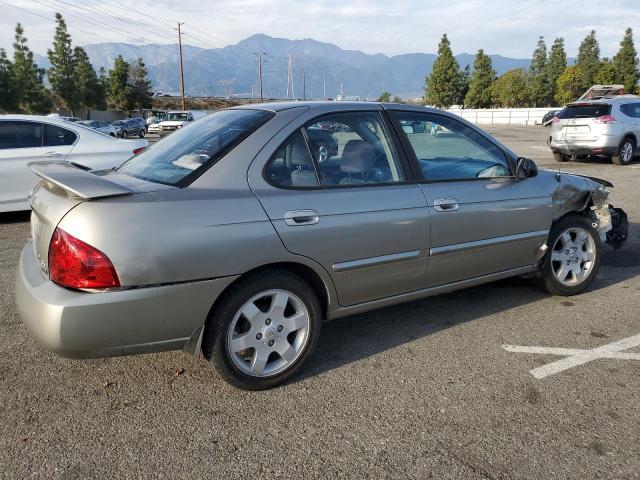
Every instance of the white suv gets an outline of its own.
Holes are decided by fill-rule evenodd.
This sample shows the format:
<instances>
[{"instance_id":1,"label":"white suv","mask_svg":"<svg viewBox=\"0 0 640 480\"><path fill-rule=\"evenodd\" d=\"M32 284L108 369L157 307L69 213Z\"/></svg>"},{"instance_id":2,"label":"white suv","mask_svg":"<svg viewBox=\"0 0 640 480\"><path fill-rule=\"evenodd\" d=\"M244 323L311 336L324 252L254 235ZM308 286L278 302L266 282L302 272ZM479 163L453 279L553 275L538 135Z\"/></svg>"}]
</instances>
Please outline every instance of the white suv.
<instances>
[{"instance_id":1,"label":"white suv","mask_svg":"<svg viewBox=\"0 0 640 480\"><path fill-rule=\"evenodd\" d=\"M549 140L549 145L557 161L562 162L583 157L600 155L610 157L615 165L625 165L631 163L636 153L638 142L640 138L640 97L633 95L620 95L620 96L580 101L568 105L553 119Z\"/></svg>"}]
</instances>

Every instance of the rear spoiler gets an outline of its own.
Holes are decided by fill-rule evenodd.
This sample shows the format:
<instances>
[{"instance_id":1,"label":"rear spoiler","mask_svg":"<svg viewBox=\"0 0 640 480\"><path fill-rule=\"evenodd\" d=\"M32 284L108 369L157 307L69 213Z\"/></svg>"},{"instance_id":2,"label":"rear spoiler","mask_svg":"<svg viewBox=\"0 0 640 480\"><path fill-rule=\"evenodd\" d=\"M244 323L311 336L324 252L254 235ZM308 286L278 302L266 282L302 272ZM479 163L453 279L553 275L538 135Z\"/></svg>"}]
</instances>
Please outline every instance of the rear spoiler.
<instances>
[{"instance_id":1,"label":"rear spoiler","mask_svg":"<svg viewBox=\"0 0 640 480\"><path fill-rule=\"evenodd\" d=\"M110 181L102 177L78 167L70 163L62 161L44 161L42 162L31 162L27 165L30 170L43 180L59 187L78 197L85 199L94 199L127 195L134 193L130 189Z\"/></svg>"}]
</instances>

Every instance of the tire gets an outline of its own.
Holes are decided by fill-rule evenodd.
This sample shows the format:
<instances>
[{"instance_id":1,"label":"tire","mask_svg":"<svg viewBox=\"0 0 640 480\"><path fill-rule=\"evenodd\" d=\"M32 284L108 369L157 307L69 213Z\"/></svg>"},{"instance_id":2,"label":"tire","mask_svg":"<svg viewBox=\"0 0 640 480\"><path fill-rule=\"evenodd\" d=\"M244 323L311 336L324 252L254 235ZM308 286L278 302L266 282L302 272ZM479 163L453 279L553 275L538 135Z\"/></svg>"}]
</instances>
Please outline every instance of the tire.
<instances>
[{"instance_id":1,"label":"tire","mask_svg":"<svg viewBox=\"0 0 640 480\"><path fill-rule=\"evenodd\" d=\"M145 131L143 128L141 131L140 129L139 136L140 138L144 138L145 136Z\"/></svg>"},{"instance_id":2,"label":"tire","mask_svg":"<svg viewBox=\"0 0 640 480\"><path fill-rule=\"evenodd\" d=\"M110 133L109 135L115 138L117 138L117 135L113 133Z\"/></svg>"},{"instance_id":3,"label":"tire","mask_svg":"<svg viewBox=\"0 0 640 480\"><path fill-rule=\"evenodd\" d=\"M564 155L558 152L554 152L553 155L555 160L560 163L567 162L568 160L567 156Z\"/></svg>"},{"instance_id":4,"label":"tire","mask_svg":"<svg viewBox=\"0 0 640 480\"><path fill-rule=\"evenodd\" d=\"M311 355L317 344L321 328L321 310L317 297L309 285L299 276L289 271L272 269L256 273L241 279L227 290L207 319L203 341L203 353L223 379L235 387L246 390L262 390L272 388L285 382L295 375ZM286 306L278 309L276 302Z\"/></svg>"},{"instance_id":5,"label":"tire","mask_svg":"<svg viewBox=\"0 0 640 480\"><path fill-rule=\"evenodd\" d=\"M536 281L539 287L552 295L569 296L579 294L588 288L597 275L602 251L602 247L598 232L587 217L577 214L570 214L554 224L549 234L548 243L549 249L541 261L540 267L540 274Z\"/></svg>"},{"instance_id":6,"label":"tire","mask_svg":"<svg viewBox=\"0 0 640 480\"><path fill-rule=\"evenodd\" d=\"M627 165L632 162L636 152L636 148L635 141L630 137L625 137L625 138L620 145L617 154L611 158L613 164L618 165Z\"/></svg>"},{"instance_id":7,"label":"tire","mask_svg":"<svg viewBox=\"0 0 640 480\"><path fill-rule=\"evenodd\" d=\"M128 135L127 131L123 131L122 134L122 138L125 139L129 136Z\"/></svg>"}]
</instances>

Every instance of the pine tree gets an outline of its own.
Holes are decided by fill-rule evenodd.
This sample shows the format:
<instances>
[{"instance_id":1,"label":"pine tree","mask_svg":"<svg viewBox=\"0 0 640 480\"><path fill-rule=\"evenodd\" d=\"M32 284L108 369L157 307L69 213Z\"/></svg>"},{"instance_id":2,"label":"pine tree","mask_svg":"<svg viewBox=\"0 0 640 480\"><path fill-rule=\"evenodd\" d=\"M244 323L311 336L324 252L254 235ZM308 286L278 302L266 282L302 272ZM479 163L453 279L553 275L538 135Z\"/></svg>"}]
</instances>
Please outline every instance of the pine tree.
<instances>
[{"instance_id":1,"label":"pine tree","mask_svg":"<svg viewBox=\"0 0 640 480\"><path fill-rule=\"evenodd\" d=\"M90 62L89 58L84 49L80 47L74 48L75 70L75 80L77 92L78 105L87 110L87 118L89 118L91 109L96 109L100 106L101 100L104 96L101 91L102 87L94 69Z\"/></svg>"},{"instance_id":2,"label":"pine tree","mask_svg":"<svg viewBox=\"0 0 640 480\"><path fill-rule=\"evenodd\" d=\"M46 113L50 110L52 103L50 96L43 83L44 71L38 68L33 59L33 54L27 46L27 40L24 36L24 30L19 22L15 28L14 59L12 67L12 71L14 103L16 109L27 113Z\"/></svg>"},{"instance_id":3,"label":"pine tree","mask_svg":"<svg viewBox=\"0 0 640 480\"><path fill-rule=\"evenodd\" d=\"M627 28L624 35L623 39L620 44L620 48L618 52L614 57L612 62L615 73L615 82L623 84L627 93L635 93L636 87L640 78L638 70L638 62L637 53L634 46L632 32L632 28Z\"/></svg>"},{"instance_id":4,"label":"pine tree","mask_svg":"<svg viewBox=\"0 0 640 480\"><path fill-rule=\"evenodd\" d=\"M550 101L555 102L557 90L557 83L558 79L564 72L567 66L567 59L564 47L564 40L561 36L555 39L555 40L551 48L549 55L547 74L550 90Z\"/></svg>"},{"instance_id":5,"label":"pine tree","mask_svg":"<svg viewBox=\"0 0 640 480\"><path fill-rule=\"evenodd\" d=\"M471 80L472 75L470 65L466 65L464 69L461 73L461 77L460 88L456 99L455 104L464 106L466 97L469 91Z\"/></svg>"},{"instance_id":6,"label":"pine tree","mask_svg":"<svg viewBox=\"0 0 640 480\"><path fill-rule=\"evenodd\" d=\"M549 105L551 101L552 90L548 78L549 74L547 54L547 48L544 39L544 37L540 36L535 50L534 51L528 74L529 91L530 99L534 107Z\"/></svg>"},{"instance_id":7,"label":"pine tree","mask_svg":"<svg viewBox=\"0 0 640 480\"><path fill-rule=\"evenodd\" d=\"M387 103L391 101L391 93L386 91L383 91L380 95L377 100L379 102L383 102Z\"/></svg>"},{"instance_id":8,"label":"pine tree","mask_svg":"<svg viewBox=\"0 0 640 480\"><path fill-rule=\"evenodd\" d=\"M480 49L477 53L474 62L473 72L470 79L469 88L464 103L467 106L474 108L489 108L492 102L491 95L491 87L496 77L496 73L492 66L492 61L490 57L484 53L484 49Z\"/></svg>"},{"instance_id":9,"label":"pine tree","mask_svg":"<svg viewBox=\"0 0 640 480\"><path fill-rule=\"evenodd\" d=\"M111 107L130 113L135 106L132 101L132 89L129 80L129 65L120 54L115 60L113 68L109 72L107 82L107 86L108 102Z\"/></svg>"},{"instance_id":10,"label":"pine tree","mask_svg":"<svg viewBox=\"0 0 640 480\"><path fill-rule=\"evenodd\" d=\"M11 112L17 110L17 104L16 100L14 79L13 72L13 66L11 62L8 58L5 49L0 49L0 110L7 112Z\"/></svg>"},{"instance_id":11,"label":"pine tree","mask_svg":"<svg viewBox=\"0 0 640 480\"><path fill-rule=\"evenodd\" d=\"M131 64L129 67L129 81L131 88L131 93L132 97L131 101L135 108L142 113L142 109L152 107L152 99L151 82L147 79L148 72L142 58L138 58L135 63Z\"/></svg>"},{"instance_id":12,"label":"pine tree","mask_svg":"<svg viewBox=\"0 0 640 480\"><path fill-rule=\"evenodd\" d=\"M492 95L492 103L498 107L511 108L525 107L529 103L529 99L527 85L527 72L523 69L513 69L500 76L493 84L491 89Z\"/></svg>"},{"instance_id":13,"label":"pine tree","mask_svg":"<svg viewBox=\"0 0 640 480\"><path fill-rule=\"evenodd\" d=\"M581 71L579 65L573 65L567 67L561 76L557 80L555 100L560 106L575 101L584 92L583 83L584 75Z\"/></svg>"},{"instance_id":14,"label":"pine tree","mask_svg":"<svg viewBox=\"0 0 640 480\"><path fill-rule=\"evenodd\" d=\"M47 53L51 66L48 72L48 77L53 92L74 115L76 110L80 106L80 101L75 80L75 60L71 42L71 38L67 31L66 23L60 13L56 13L56 28L53 45L53 50L49 49Z\"/></svg>"},{"instance_id":15,"label":"pine tree","mask_svg":"<svg viewBox=\"0 0 640 480\"><path fill-rule=\"evenodd\" d=\"M424 99L427 104L446 108L458 102L462 88L463 76L458 63L454 57L451 50L449 41L446 34L444 34L439 44L438 55L433 67L431 74L426 78L425 85L425 94Z\"/></svg>"},{"instance_id":16,"label":"pine tree","mask_svg":"<svg viewBox=\"0 0 640 480\"><path fill-rule=\"evenodd\" d=\"M100 96L97 100L97 110L104 110L108 109L107 102L108 80L106 74L105 68L100 66L98 78L99 86L98 91Z\"/></svg>"},{"instance_id":17,"label":"pine tree","mask_svg":"<svg viewBox=\"0 0 640 480\"><path fill-rule=\"evenodd\" d=\"M582 42L579 48L578 58L576 64L579 68L581 75L581 87L584 92L595 83L595 77L600 68L600 61L599 57L600 53L598 42L595 35L595 30L592 30Z\"/></svg>"}]
</instances>

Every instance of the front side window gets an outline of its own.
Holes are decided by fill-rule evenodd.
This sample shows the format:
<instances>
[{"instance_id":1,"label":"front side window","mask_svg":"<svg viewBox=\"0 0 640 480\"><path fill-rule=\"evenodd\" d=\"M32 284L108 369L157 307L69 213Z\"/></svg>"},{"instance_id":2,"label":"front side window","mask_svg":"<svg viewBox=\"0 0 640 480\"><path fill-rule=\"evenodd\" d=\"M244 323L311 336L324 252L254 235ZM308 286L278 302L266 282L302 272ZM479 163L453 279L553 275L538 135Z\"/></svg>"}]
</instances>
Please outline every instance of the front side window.
<instances>
[{"instance_id":1,"label":"front side window","mask_svg":"<svg viewBox=\"0 0 640 480\"><path fill-rule=\"evenodd\" d=\"M42 134L43 124L35 122L11 121L2 121L0 124L0 149L29 148L42 147Z\"/></svg>"},{"instance_id":2,"label":"front side window","mask_svg":"<svg viewBox=\"0 0 640 480\"><path fill-rule=\"evenodd\" d=\"M182 129L178 129L175 133L159 142L152 145L120 166L117 171L145 180L171 185L179 185L191 175L206 168L217 161L246 137L268 121L274 114L268 111L244 109L217 111L216 112Z\"/></svg>"},{"instance_id":3,"label":"front side window","mask_svg":"<svg viewBox=\"0 0 640 480\"><path fill-rule=\"evenodd\" d=\"M50 147L57 146L63 146L72 145L76 140L77 136L75 132L66 129L55 125L45 124L44 146Z\"/></svg>"},{"instance_id":4,"label":"front side window","mask_svg":"<svg viewBox=\"0 0 640 480\"><path fill-rule=\"evenodd\" d=\"M510 165L502 150L473 129L465 124L447 116L414 112L403 112L397 111L392 114L400 124L414 152L424 179L430 181L465 180L510 176Z\"/></svg>"},{"instance_id":5,"label":"front side window","mask_svg":"<svg viewBox=\"0 0 640 480\"><path fill-rule=\"evenodd\" d=\"M301 130L297 130L281 145L271 158L268 164L265 172L269 181L276 186L283 187L318 187L319 184L311 156L304 137Z\"/></svg>"},{"instance_id":6,"label":"front side window","mask_svg":"<svg viewBox=\"0 0 640 480\"><path fill-rule=\"evenodd\" d=\"M350 112L326 115L306 126L304 130L318 169L323 186L350 185L362 185L401 182L404 178L393 144L378 112Z\"/></svg>"}]
</instances>

